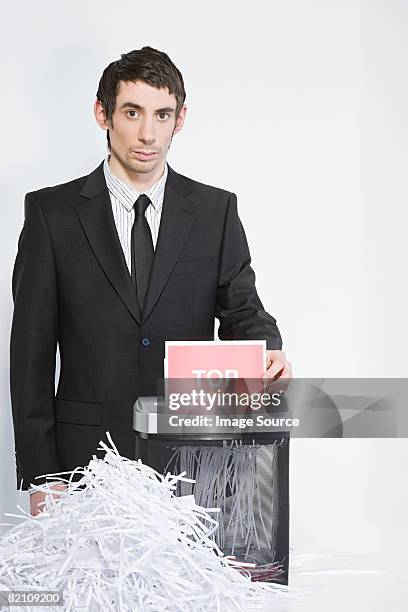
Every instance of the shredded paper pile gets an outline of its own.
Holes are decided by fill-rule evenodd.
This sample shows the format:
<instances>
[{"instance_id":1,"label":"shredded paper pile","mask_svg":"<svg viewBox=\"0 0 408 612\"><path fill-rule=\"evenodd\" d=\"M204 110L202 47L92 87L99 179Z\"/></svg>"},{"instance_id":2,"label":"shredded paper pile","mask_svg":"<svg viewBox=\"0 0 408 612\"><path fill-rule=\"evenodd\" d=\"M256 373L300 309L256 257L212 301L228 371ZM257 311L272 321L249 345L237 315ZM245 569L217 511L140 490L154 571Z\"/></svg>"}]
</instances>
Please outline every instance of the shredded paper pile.
<instances>
[{"instance_id":1,"label":"shredded paper pile","mask_svg":"<svg viewBox=\"0 0 408 612\"><path fill-rule=\"evenodd\" d=\"M175 496L177 482L188 481L184 474L163 476L140 461L133 461L120 456L108 432L109 448L102 440L99 448L106 451L102 460L94 455L87 466L74 470L68 479L49 474L50 481L36 488L47 493L43 512L33 518L18 506L23 515L17 515L23 520L7 530L0 540L0 590L45 590L62 591L63 606L13 607L12 610L40 610L138 612L224 612L256 610L282 610L281 605L297 599L296 593L284 585L251 582L249 573L234 566L234 559L223 556L213 538L217 525L217 510L197 506L192 495ZM59 499L52 499L50 486L63 480L68 486Z\"/></svg>"}]
</instances>

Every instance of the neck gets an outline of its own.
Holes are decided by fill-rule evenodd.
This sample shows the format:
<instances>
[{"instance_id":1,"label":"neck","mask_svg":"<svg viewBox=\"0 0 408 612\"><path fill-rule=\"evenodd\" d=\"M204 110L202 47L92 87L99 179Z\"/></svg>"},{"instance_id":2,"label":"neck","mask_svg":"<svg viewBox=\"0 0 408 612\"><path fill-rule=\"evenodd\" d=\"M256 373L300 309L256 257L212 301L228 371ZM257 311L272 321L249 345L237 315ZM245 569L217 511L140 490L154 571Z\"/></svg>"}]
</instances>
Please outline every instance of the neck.
<instances>
[{"instance_id":1,"label":"neck","mask_svg":"<svg viewBox=\"0 0 408 612\"><path fill-rule=\"evenodd\" d=\"M155 183L160 179L164 172L166 161L165 159L163 163L156 167L150 172L143 173L131 170L123 166L121 162L111 152L108 159L108 162L111 172L121 180L131 186L137 191L141 193L146 191Z\"/></svg>"}]
</instances>

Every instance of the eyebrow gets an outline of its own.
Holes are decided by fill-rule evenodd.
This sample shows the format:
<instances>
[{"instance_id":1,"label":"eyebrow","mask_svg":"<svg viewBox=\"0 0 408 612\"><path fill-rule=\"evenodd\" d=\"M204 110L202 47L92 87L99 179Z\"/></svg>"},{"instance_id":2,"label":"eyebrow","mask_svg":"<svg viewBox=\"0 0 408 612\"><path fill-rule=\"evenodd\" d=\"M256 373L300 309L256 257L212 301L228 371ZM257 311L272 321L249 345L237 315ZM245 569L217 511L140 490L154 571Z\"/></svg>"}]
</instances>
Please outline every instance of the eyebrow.
<instances>
[{"instance_id":1,"label":"eyebrow","mask_svg":"<svg viewBox=\"0 0 408 612\"><path fill-rule=\"evenodd\" d=\"M144 107L138 104L131 102L125 102L119 107L120 111L121 109L130 108L137 110L144 111L145 109ZM162 108L156 109L155 113L156 112L175 112L175 108L171 107L164 107Z\"/></svg>"}]
</instances>

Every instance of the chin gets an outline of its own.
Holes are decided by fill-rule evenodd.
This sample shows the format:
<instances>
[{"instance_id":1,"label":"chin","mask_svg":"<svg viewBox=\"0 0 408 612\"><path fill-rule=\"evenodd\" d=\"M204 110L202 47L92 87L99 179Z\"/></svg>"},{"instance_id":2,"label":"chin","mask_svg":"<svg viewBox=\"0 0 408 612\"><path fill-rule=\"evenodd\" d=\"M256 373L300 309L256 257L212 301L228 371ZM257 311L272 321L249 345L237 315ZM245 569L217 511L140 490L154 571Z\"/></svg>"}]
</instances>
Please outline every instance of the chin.
<instances>
[{"instance_id":1,"label":"chin","mask_svg":"<svg viewBox=\"0 0 408 612\"><path fill-rule=\"evenodd\" d=\"M133 170L133 171L144 172L149 172L159 165L160 161L156 159L156 160L142 162L134 159L133 159L128 162L129 168Z\"/></svg>"},{"instance_id":2,"label":"chin","mask_svg":"<svg viewBox=\"0 0 408 612\"><path fill-rule=\"evenodd\" d=\"M134 160L130 160L127 164L128 169L132 171L142 172L149 171L153 168L151 163L147 163L139 162Z\"/></svg>"}]
</instances>

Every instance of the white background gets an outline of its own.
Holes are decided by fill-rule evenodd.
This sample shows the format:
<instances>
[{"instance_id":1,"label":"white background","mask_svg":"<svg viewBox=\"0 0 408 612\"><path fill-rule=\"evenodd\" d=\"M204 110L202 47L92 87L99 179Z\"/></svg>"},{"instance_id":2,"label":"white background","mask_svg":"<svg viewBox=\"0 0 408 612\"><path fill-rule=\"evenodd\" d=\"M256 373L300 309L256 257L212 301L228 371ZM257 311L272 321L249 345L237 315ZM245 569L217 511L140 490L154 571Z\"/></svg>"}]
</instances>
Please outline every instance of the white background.
<instances>
[{"instance_id":1,"label":"white background","mask_svg":"<svg viewBox=\"0 0 408 612\"><path fill-rule=\"evenodd\" d=\"M16 510L14 447L9 394L9 337L12 311L11 274L23 220L24 193L89 173L105 156L105 135L94 122L92 107L102 69L124 52L147 44L167 52L184 75L188 110L184 130L174 138L168 160L174 169L192 178L237 192L240 215L248 237L260 296L266 309L276 317L295 376L340 377L406 377L407 306L405 241L407 188L407 1L307 0L251 2L133 2L77 2L61 0L17 3L3 7L1 40L1 182L2 204L1 246L0 389L3 410L0 419L0 512ZM296 551L329 553L339 559L353 554L356 568L408 566L403 556L408 504L406 488L407 442L403 440L295 440L291 448L291 544ZM321 609L353 609L384 610L388 596L380 594L380 575L319 576L315 584L327 599ZM404 610L400 579L386 577L384 584L395 592L391 610Z\"/></svg>"}]
</instances>

